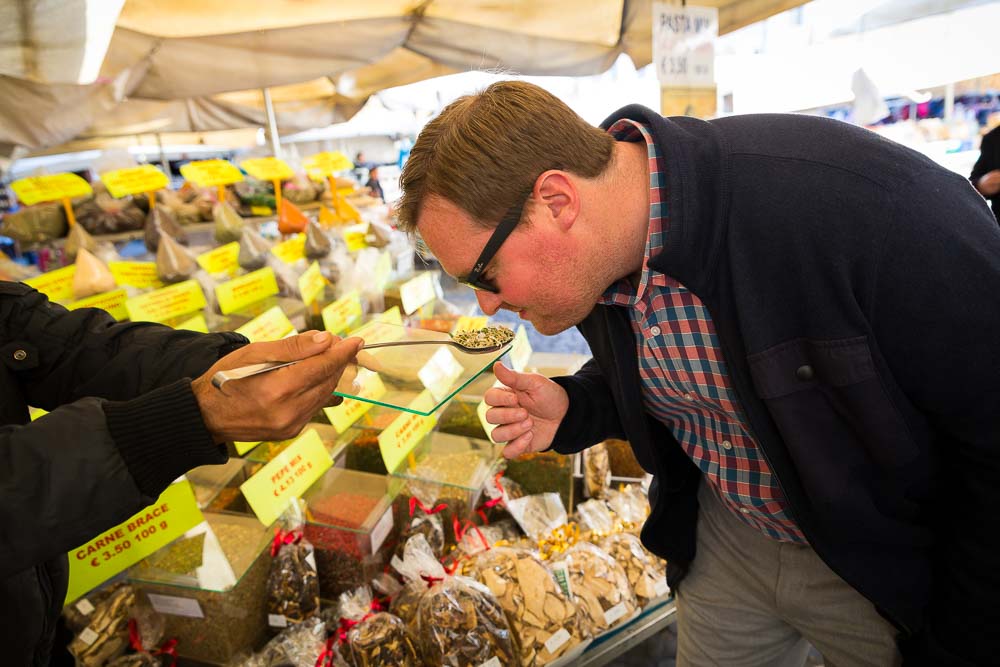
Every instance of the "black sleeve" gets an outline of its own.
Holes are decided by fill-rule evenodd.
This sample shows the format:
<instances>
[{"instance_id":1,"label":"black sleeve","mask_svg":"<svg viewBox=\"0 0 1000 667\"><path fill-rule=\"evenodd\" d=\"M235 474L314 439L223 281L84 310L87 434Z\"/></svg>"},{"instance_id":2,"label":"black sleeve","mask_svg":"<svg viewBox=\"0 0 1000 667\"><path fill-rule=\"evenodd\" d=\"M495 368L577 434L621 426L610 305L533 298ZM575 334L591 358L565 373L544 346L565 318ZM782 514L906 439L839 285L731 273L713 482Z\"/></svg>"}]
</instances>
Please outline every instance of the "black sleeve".
<instances>
[{"instance_id":1,"label":"black sleeve","mask_svg":"<svg viewBox=\"0 0 1000 667\"><path fill-rule=\"evenodd\" d=\"M989 172L1000 168L1000 162L997 157L1000 156L1000 128L996 128L984 136L982 140L980 154L974 166L970 175L970 180L978 193L978 182L981 177ZM994 195L986 198L990 200L995 200L999 195Z\"/></svg>"},{"instance_id":2,"label":"black sleeve","mask_svg":"<svg viewBox=\"0 0 1000 667\"><path fill-rule=\"evenodd\" d=\"M575 375L553 378L555 382L565 389L569 397L569 409L560 426L553 440L552 449L563 454L568 454L581 451L608 438L625 439L624 433L612 394L595 360L591 359Z\"/></svg>"},{"instance_id":3,"label":"black sleeve","mask_svg":"<svg viewBox=\"0 0 1000 667\"><path fill-rule=\"evenodd\" d=\"M153 324L116 324L105 312L93 309L67 311L26 286L0 282L0 342L5 370L13 375L16 388L28 403L51 411L31 424L0 426L0 554L0 578L72 549L154 501L172 480L196 466L226 462L225 450L213 441L206 429L188 377L205 371L218 357L243 343L240 336L192 334Z\"/></svg>"},{"instance_id":4,"label":"black sleeve","mask_svg":"<svg viewBox=\"0 0 1000 667\"><path fill-rule=\"evenodd\" d=\"M914 175L913 182L897 193L898 209L882 249L871 317L878 344L902 390L927 421L934 435L932 453L937 465L937 489L924 518L935 532L932 592L924 630L908 644L911 656L922 651L942 651L951 657L936 664L984 664L996 661L994 633L1000 626L1000 607L995 602L1000 583L997 555L1000 551L1000 366L1000 228L988 209L963 186L960 176L935 172Z\"/></svg>"}]
</instances>

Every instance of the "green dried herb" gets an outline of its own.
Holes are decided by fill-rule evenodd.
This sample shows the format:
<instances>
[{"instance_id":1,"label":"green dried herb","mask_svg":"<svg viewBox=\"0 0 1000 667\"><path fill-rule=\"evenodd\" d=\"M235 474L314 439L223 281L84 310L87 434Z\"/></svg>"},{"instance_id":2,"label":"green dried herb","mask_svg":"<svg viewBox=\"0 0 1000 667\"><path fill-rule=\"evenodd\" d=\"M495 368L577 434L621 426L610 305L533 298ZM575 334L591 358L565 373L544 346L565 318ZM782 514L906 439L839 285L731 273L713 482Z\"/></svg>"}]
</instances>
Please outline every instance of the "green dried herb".
<instances>
[{"instance_id":1,"label":"green dried herb","mask_svg":"<svg viewBox=\"0 0 1000 667\"><path fill-rule=\"evenodd\" d=\"M488 326L479 329L463 330L455 333L452 337L454 341L466 347L477 349L490 347L506 344L513 340L515 334L510 328L502 326Z\"/></svg>"}]
</instances>

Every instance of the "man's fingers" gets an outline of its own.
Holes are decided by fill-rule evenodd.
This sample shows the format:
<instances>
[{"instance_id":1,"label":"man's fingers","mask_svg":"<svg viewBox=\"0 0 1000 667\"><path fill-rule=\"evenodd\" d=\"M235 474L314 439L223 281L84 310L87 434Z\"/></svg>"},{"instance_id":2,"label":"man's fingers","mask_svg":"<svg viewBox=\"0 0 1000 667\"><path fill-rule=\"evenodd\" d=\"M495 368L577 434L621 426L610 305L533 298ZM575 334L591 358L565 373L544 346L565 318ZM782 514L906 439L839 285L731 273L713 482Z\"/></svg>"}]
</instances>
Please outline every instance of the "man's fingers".
<instances>
[{"instance_id":1,"label":"man's fingers","mask_svg":"<svg viewBox=\"0 0 1000 667\"><path fill-rule=\"evenodd\" d=\"M260 342L251 344L239 350L239 363L244 365L269 361L280 362L302 360L321 353L328 349L333 341L337 339L328 332L309 331L304 333L275 341Z\"/></svg>"},{"instance_id":2,"label":"man's fingers","mask_svg":"<svg viewBox=\"0 0 1000 667\"><path fill-rule=\"evenodd\" d=\"M498 407L510 407L518 405L518 400L516 394L512 391L506 388L499 388L495 387L487 390L484 395L484 400L487 405Z\"/></svg>"},{"instance_id":3,"label":"man's fingers","mask_svg":"<svg viewBox=\"0 0 1000 667\"><path fill-rule=\"evenodd\" d=\"M504 446L502 453L505 458L512 459L518 457L531 451L532 434L530 431Z\"/></svg>"},{"instance_id":4,"label":"man's fingers","mask_svg":"<svg viewBox=\"0 0 1000 667\"><path fill-rule=\"evenodd\" d=\"M495 442L511 442L531 431L533 423L530 418L519 422L498 426L492 431L491 436Z\"/></svg>"},{"instance_id":5,"label":"man's fingers","mask_svg":"<svg viewBox=\"0 0 1000 667\"><path fill-rule=\"evenodd\" d=\"M511 389L524 391L530 388L530 376L527 374L519 373L508 368L500 362L496 362L493 367L494 373L499 381Z\"/></svg>"},{"instance_id":6,"label":"man's fingers","mask_svg":"<svg viewBox=\"0 0 1000 667\"><path fill-rule=\"evenodd\" d=\"M515 423L525 421L528 417L528 412L523 408L518 407L508 408L501 408L495 407L490 409L486 413L486 419L489 423L498 425Z\"/></svg>"}]
</instances>

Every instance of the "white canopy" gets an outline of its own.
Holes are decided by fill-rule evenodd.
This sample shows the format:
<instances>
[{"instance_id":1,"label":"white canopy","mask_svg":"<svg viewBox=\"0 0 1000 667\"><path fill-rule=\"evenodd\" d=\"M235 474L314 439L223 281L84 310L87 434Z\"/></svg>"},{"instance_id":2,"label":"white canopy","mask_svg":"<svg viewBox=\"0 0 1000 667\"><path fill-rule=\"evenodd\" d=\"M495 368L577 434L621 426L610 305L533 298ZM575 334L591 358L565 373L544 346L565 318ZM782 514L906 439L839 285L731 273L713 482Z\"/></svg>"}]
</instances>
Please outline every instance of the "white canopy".
<instances>
[{"instance_id":1,"label":"white canopy","mask_svg":"<svg viewBox=\"0 0 1000 667\"><path fill-rule=\"evenodd\" d=\"M241 4L226 0L62 0L58 2L13 1L0 8L0 157L25 154L74 139L154 133L209 131L265 125L261 89L270 87L279 126L284 131L303 130L349 119L375 91L457 71L498 68L529 75L586 75L604 71L624 52L640 67L651 62L651 0L508 0L367 0L363 2L331 2L327 0L274 0ZM801 4L805 0L701 0L697 4L719 6L721 34Z\"/></svg>"}]
</instances>

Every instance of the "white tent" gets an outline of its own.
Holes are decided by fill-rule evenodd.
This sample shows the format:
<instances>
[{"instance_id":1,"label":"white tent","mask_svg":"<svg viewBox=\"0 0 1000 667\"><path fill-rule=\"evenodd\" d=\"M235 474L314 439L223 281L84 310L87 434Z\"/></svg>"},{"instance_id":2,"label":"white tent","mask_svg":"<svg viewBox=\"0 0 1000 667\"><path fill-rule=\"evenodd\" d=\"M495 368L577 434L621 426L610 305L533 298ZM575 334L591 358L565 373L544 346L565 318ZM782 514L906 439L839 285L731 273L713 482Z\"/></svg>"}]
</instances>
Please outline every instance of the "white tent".
<instances>
[{"instance_id":1,"label":"white tent","mask_svg":"<svg viewBox=\"0 0 1000 667\"><path fill-rule=\"evenodd\" d=\"M279 124L286 131L321 127L350 118L375 91L457 71L498 68L534 75L581 75L602 72L621 54L627 54L638 67L651 62L651 0L507 0L367 0L363 2L330 2L326 0L273 0L243 4L229 0L63 0L59 2L7 2L0 7L0 155L17 156L79 138L88 139L145 133L196 132L263 126L264 112L260 89L270 88ZM800 4L804 0L701 0L700 4L719 6L722 34Z\"/></svg>"}]
</instances>

